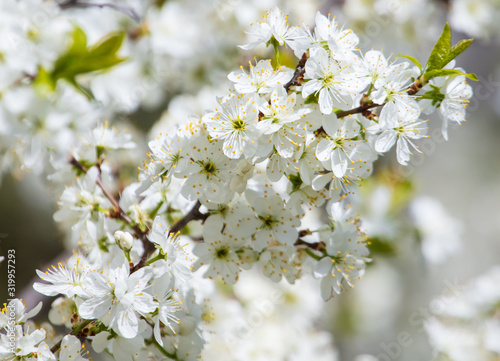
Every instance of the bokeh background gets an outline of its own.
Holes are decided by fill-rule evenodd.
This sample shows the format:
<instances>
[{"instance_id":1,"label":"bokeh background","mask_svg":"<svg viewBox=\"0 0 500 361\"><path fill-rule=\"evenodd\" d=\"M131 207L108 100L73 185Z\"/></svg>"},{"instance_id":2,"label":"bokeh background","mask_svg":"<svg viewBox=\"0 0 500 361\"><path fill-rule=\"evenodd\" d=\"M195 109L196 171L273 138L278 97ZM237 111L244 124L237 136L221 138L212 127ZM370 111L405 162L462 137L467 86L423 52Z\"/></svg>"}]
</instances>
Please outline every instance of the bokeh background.
<instances>
[{"instance_id":1,"label":"bokeh background","mask_svg":"<svg viewBox=\"0 0 500 361\"><path fill-rule=\"evenodd\" d=\"M458 58L458 65L478 75L479 81L472 84L474 95L470 102L467 123L451 128L449 141L444 141L439 134L427 139L423 155L415 157L407 169L399 169L394 160L387 157L378 167L393 165L401 177L412 181L416 194L431 196L440 202L452 217L460 221L463 227L461 252L438 267L422 263L418 247L404 242L395 256L377 258L354 290L327 302L321 327L332 332L341 360L354 360L358 354L389 355L392 351L398 355L389 359L414 360L431 359L431 350L420 322L425 316L424 311L439 306L431 300L450 292L450 284L459 287L500 262L500 109L500 35L494 27L485 35L481 33L466 53ZM19 294L32 297L29 287L34 278L34 271L67 256L63 247L63 236L53 222L52 216L56 209L55 199L46 180L30 173L19 175L4 174L0 185L0 241L1 255L13 247L16 251L16 286ZM316 1L290 1L279 4L290 13L290 23L299 18L312 25L316 9L335 15L360 35L362 50L385 48L396 54L402 52L409 53L424 61L444 23L450 16L449 12L452 1L426 1L434 8L419 20L416 13L405 19L364 11L384 1L356 1L338 2ZM220 16L210 21L236 25L249 22L273 5L274 1L231 1L213 1L214 13ZM166 92L164 99L154 106L140 107L127 117L144 144L148 138L148 131L168 108L171 99L179 94ZM225 48L238 63L219 64L220 68L209 81L223 89L230 85L223 73L247 61L249 55L235 47L245 39L240 28L235 36L226 38ZM4 263L0 268L0 297L6 299L6 271ZM467 25L453 31L453 43L472 36L463 32ZM182 38L183 29L173 27L170 36ZM400 6L419 9L414 0ZM199 88L195 87L182 93L195 95ZM403 347L395 346L402 338L408 340ZM495 6L492 1L484 0L475 2ZM431 122L431 129L439 128L439 122ZM460 20L466 23L469 19L465 17Z\"/></svg>"}]
</instances>

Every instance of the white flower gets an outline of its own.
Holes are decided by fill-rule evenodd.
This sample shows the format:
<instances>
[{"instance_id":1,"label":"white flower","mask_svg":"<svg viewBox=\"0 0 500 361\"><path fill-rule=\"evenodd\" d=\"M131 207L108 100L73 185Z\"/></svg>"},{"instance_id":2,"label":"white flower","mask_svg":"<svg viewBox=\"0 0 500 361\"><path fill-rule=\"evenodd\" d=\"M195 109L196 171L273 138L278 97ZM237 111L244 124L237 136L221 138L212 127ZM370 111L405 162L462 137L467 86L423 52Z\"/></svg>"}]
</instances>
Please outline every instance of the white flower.
<instances>
[{"instance_id":1,"label":"white flower","mask_svg":"<svg viewBox=\"0 0 500 361\"><path fill-rule=\"evenodd\" d=\"M375 143L375 150L382 153L387 152L397 141L397 159L400 164L407 165L411 154L410 144L417 152L421 153L417 146L413 144L412 139L419 139L424 138L427 132L426 121L418 118L419 114L418 109L418 105L412 105L411 109L402 107L390 102L383 107L379 119L379 125L382 132L378 137Z\"/></svg>"},{"instance_id":2,"label":"white flower","mask_svg":"<svg viewBox=\"0 0 500 361\"><path fill-rule=\"evenodd\" d=\"M170 181L170 177L173 172L183 169L187 161L182 151L187 149L189 143L187 137L179 130L175 131L165 135L161 135L147 144L152 152L148 154L150 158L150 163L145 165L144 173L146 177L141 180L141 186L138 190L139 193L151 185L151 183L161 177Z\"/></svg>"},{"instance_id":3,"label":"white flower","mask_svg":"<svg viewBox=\"0 0 500 361\"><path fill-rule=\"evenodd\" d=\"M153 222L152 230L149 235L148 239L155 244L156 248L158 248L159 256L164 257L156 261L151 264L151 267L156 276L162 275L169 271L175 277L175 281L183 282L191 278L191 266L194 259L187 248L189 246L187 240L182 240L178 234L174 234L170 232L170 227L165 225L158 215ZM157 257L154 253L151 257Z\"/></svg>"},{"instance_id":4,"label":"white flower","mask_svg":"<svg viewBox=\"0 0 500 361\"><path fill-rule=\"evenodd\" d=\"M361 91L366 87L366 80L359 79L356 73L352 72L350 63L343 60L334 59L324 48L314 48L310 50L311 54L305 65L305 80L310 79L303 85L302 92L302 96L306 99L309 95L319 93L318 103L320 107L321 112L325 114L331 114L334 107L346 104L346 101L340 96L345 95L355 95Z\"/></svg>"},{"instance_id":5,"label":"white flower","mask_svg":"<svg viewBox=\"0 0 500 361\"><path fill-rule=\"evenodd\" d=\"M293 158L293 162L296 166L295 167L295 171L300 173L302 181L306 184L311 184L313 178L316 173L323 169L322 165L316 156L316 148L319 143L320 139L314 136L315 135L308 134L306 140L297 151Z\"/></svg>"},{"instance_id":6,"label":"white flower","mask_svg":"<svg viewBox=\"0 0 500 361\"><path fill-rule=\"evenodd\" d=\"M158 303L158 315L153 318L155 323L154 328L154 336L158 343L163 346L160 327L160 322L171 329L174 334L176 333L172 325L172 323L179 325L179 318L174 316L175 313L181 310L180 304L182 303L173 299L173 291L171 281L169 275L165 274L153 282L152 289L153 294Z\"/></svg>"},{"instance_id":7,"label":"white flower","mask_svg":"<svg viewBox=\"0 0 500 361\"><path fill-rule=\"evenodd\" d=\"M263 114L262 119L258 122L257 127L262 133L260 141L264 149L259 149L260 156L267 156L272 150L273 145L280 157L288 158L292 157L298 148L305 140L305 127L300 124L299 120L311 111L309 108L301 107L297 110L293 109L296 105L296 93L288 95L286 91L282 86L273 90L271 97L271 103L266 103L259 109Z\"/></svg>"},{"instance_id":8,"label":"white flower","mask_svg":"<svg viewBox=\"0 0 500 361\"><path fill-rule=\"evenodd\" d=\"M150 294L144 291L148 286L148 282L151 278L152 274L149 269L143 267L129 276L129 266L126 264L114 269L110 269L106 276L97 273L86 279L85 290L89 293L89 298L79 305L78 310L81 317L85 319L99 319L110 326L121 336L125 338L133 338L137 336L139 328L139 318L137 313L144 315L155 310L157 305Z\"/></svg>"},{"instance_id":9,"label":"white flower","mask_svg":"<svg viewBox=\"0 0 500 361\"><path fill-rule=\"evenodd\" d=\"M339 27L335 18L330 19L323 15L318 10L315 20L316 26L315 30L316 42L322 43L323 42L327 42L329 48L332 52L332 56L339 58L347 58L352 57L352 52L355 50L359 40L358 36L350 29L346 29Z\"/></svg>"},{"instance_id":10,"label":"white flower","mask_svg":"<svg viewBox=\"0 0 500 361\"><path fill-rule=\"evenodd\" d=\"M63 339L61 345L61 349L59 357L59 361L87 361L87 358L82 357L82 353L88 353L88 351L85 352L84 347L85 347L78 338L72 335L66 335Z\"/></svg>"},{"instance_id":11,"label":"white flower","mask_svg":"<svg viewBox=\"0 0 500 361\"><path fill-rule=\"evenodd\" d=\"M386 78L391 75L395 72L398 73L407 68L407 64L397 64L393 65L388 63L388 61L382 52L374 50L367 51L362 57L363 63L362 61L359 72L360 76L363 77L364 76L368 78L373 85L376 90L386 85Z\"/></svg>"},{"instance_id":12,"label":"white flower","mask_svg":"<svg viewBox=\"0 0 500 361\"><path fill-rule=\"evenodd\" d=\"M259 221L256 225L255 230L253 246L259 252L268 246L275 245L285 245L292 246L298 238L298 232L296 228L300 225L300 220L293 215L290 210L286 208L280 196L276 194L268 194L262 195L253 191L247 191L246 195L249 202L257 216Z\"/></svg>"},{"instance_id":13,"label":"white flower","mask_svg":"<svg viewBox=\"0 0 500 361\"><path fill-rule=\"evenodd\" d=\"M369 176L373 169L373 164L367 156L365 156L366 152L364 155L360 155L360 158L355 161L349 163L349 164L344 175L338 178L333 172L329 172L317 175L312 182L312 188L315 190L323 190L327 185L328 195L328 199L333 202L339 201L343 196L352 194L356 187L360 185L361 181Z\"/></svg>"},{"instance_id":14,"label":"white flower","mask_svg":"<svg viewBox=\"0 0 500 361\"><path fill-rule=\"evenodd\" d=\"M277 182L287 173L291 171L293 172L295 168L292 162L292 158L285 158L279 155L276 149L273 149L272 153L268 157L266 168L266 175L268 179L272 182Z\"/></svg>"},{"instance_id":15,"label":"white flower","mask_svg":"<svg viewBox=\"0 0 500 361\"><path fill-rule=\"evenodd\" d=\"M6 328L9 324L12 325L12 322L17 325L19 324L21 325L25 323L29 319L37 315L42 307L42 302L38 302L40 303L30 311L26 313L27 306L24 305L21 300L16 298L12 300L1 310L0 317L0 328Z\"/></svg>"},{"instance_id":16,"label":"white flower","mask_svg":"<svg viewBox=\"0 0 500 361\"><path fill-rule=\"evenodd\" d=\"M36 360L39 361L47 361L52 360L56 361L57 360L53 353L51 351L49 347L45 342L41 342L38 347L37 351L36 352Z\"/></svg>"},{"instance_id":17,"label":"white flower","mask_svg":"<svg viewBox=\"0 0 500 361\"><path fill-rule=\"evenodd\" d=\"M265 43L273 37L282 46L285 42L289 45L292 46L293 41L297 36L296 28L289 28L287 24L287 16L275 6L271 11L266 13L264 17L266 22L251 23L251 29L247 33L256 39L249 44L238 46L245 50L251 50L261 43Z\"/></svg>"},{"instance_id":18,"label":"white flower","mask_svg":"<svg viewBox=\"0 0 500 361\"><path fill-rule=\"evenodd\" d=\"M367 260L368 250L365 242L358 233L355 223L345 223L343 224L337 223L333 232L327 229L323 231L320 235L323 240L326 244L326 251L328 256L321 259L317 265L315 270L315 274L321 277L320 286L322 299L326 301L332 297L334 292L340 294L345 287L344 283L353 288L352 282L363 275L365 263Z\"/></svg>"},{"instance_id":19,"label":"white flower","mask_svg":"<svg viewBox=\"0 0 500 361\"><path fill-rule=\"evenodd\" d=\"M265 249L259 256L259 265L262 273L273 281L278 283L284 276L290 283L294 283L296 277L298 272L298 268L294 267L292 260L295 253L295 247L291 246L273 246Z\"/></svg>"},{"instance_id":20,"label":"white flower","mask_svg":"<svg viewBox=\"0 0 500 361\"><path fill-rule=\"evenodd\" d=\"M220 143L216 142L210 142L206 139L195 139L185 153L189 160L184 170L177 175L180 179L184 177L185 181L181 189L182 196L191 201L204 197L213 202L224 202L232 197L233 193L229 187L229 183L232 171L235 165L233 160L225 156L222 151Z\"/></svg>"},{"instance_id":21,"label":"white flower","mask_svg":"<svg viewBox=\"0 0 500 361\"><path fill-rule=\"evenodd\" d=\"M466 109L468 102L472 95L472 89L466 82L465 76L457 76L447 83L445 90L444 98L441 102L439 108L439 112L443 120L442 132L445 139L448 140L448 132L447 130L449 121L459 123L465 121Z\"/></svg>"},{"instance_id":22,"label":"white flower","mask_svg":"<svg viewBox=\"0 0 500 361\"><path fill-rule=\"evenodd\" d=\"M327 135L327 137L319 142L316 149L316 155L318 160L322 162L327 168L332 170L336 177L343 177L346 173L348 166L364 154L363 159L370 153L370 149L365 140L355 140L359 134L360 128L355 118L350 117L345 120L339 120L335 116L323 118L323 128Z\"/></svg>"},{"instance_id":23,"label":"white flower","mask_svg":"<svg viewBox=\"0 0 500 361\"><path fill-rule=\"evenodd\" d=\"M125 338L107 331L103 331L97 334L92 340L92 346L97 353L100 353L107 349L113 356L115 360L126 361L132 361L137 360L137 353L144 348L144 332L148 327L146 321L140 319L139 324L139 331L136 337L130 338Z\"/></svg>"},{"instance_id":24,"label":"white flower","mask_svg":"<svg viewBox=\"0 0 500 361\"><path fill-rule=\"evenodd\" d=\"M195 244L193 252L198 258L194 264L193 271L197 270L203 266L208 266L203 275L211 279L215 279L219 276L224 283L234 284L238 279L238 275L242 266L242 262L239 256L236 252L243 248L247 240L243 237L237 237L220 230L209 228L204 233L204 242Z\"/></svg>"},{"instance_id":25,"label":"white flower","mask_svg":"<svg viewBox=\"0 0 500 361\"><path fill-rule=\"evenodd\" d=\"M20 360L38 351L38 345L45 339L46 333L44 329L38 329L31 332L28 327L24 330L22 325L15 325L12 331L14 335L0 333L0 359L5 360Z\"/></svg>"},{"instance_id":26,"label":"white flower","mask_svg":"<svg viewBox=\"0 0 500 361\"><path fill-rule=\"evenodd\" d=\"M235 90L242 94L251 93L256 93L263 94L272 92L275 87L282 87L290 81L293 76L294 71L291 69L284 66L274 70L270 59L266 60L260 60L255 67L249 62L250 71L248 75L240 66L240 70L232 72L227 76L229 80L235 83Z\"/></svg>"},{"instance_id":27,"label":"white flower","mask_svg":"<svg viewBox=\"0 0 500 361\"><path fill-rule=\"evenodd\" d=\"M212 230L224 231L229 234L239 237L245 237L252 233L255 226L253 211L243 196L236 197L232 202L225 204L218 204L208 203L204 205L208 210L207 212L209 215L205 221L203 227L203 233L207 232L209 233L213 232Z\"/></svg>"},{"instance_id":28,"label":"white flower","mask_svg":"<svg viewBox=\"0 0 500 361\"><path fill-rule=\"evenodd\" d=\"M243 193L245 190L247 185L247 181L253 176L254 167L252 163L246 159L240 159L237 164L235 169L233 177L232 177L229 185L230 189L239 194Z\"/></svg>"},{"instance_id":29,"label":"white flower","mask_svg":"<svg viewBox=\"0 0 500 361\"><path fill-rule=\"evenodd\" d=\"M406 62L401 63L390 66L383 74L383 78L376 81L375 89L371 94L371 100L377 104L382 104L387 101L394 101L403 106L412 101L412 100L407 93L407 88L415 75L413 70L409 68L409 64ZM373 54L376 60L376 54Z\"/></svg>"},{"instance_id":30,"label":"white flower","mask_svg":"<svg viewBox=\"0 0 500 361\"><path fill-rule=\"evenodd\" d=\"M60 208L54 215L54 220L60 222L68 220L75 223L79 221L86 220L93 217L99 212L111 206L111 204L101 191L100 187L97 186L96 181L99 176L99 170L95 167L91 167L83 178L78 178L76 184L70 187L65 189L58 203Z\"/></svg>"},{"instance_id":31,"label":"white flower","mask_svg":"<svg viewBox=\"0 0 500 361\"><path fill-rule=\"evenodd\" d=\"M256 127L258 119L258 106L260 101L258 97L232 94L228 94L227 96L219 100L219 104L214 112L206 114L203 118L209 134L213 139L223 142L223 153L230 158L239 158L242 154L247 158L251 157L255 154L257 147L257 141L259 137L259 133Z\"/></svg>"},{"instance_id":32,"label":"white flower","mask_svg":"<svg viewBox=\"0 0 500 361\"><path fill-rule=\"evenodd\" d=\"M53 266L45 272L36 270L37 275L44 281L49 282L50 284L35 282L33 288L37 291L48 296L54 296L61 294L71 298L75 296L85 297L86 293L83 286L88 274L94 271L86 261L80 257L76 257L72 263L72 259L68 260L68 266L58 262L58 267Z\"/></svg>"},{"instance_id":33,"label":"white flower","mask_svg":"<svg viewBox=\"0 0 500 361\"><path fill-rule=\"evenodd\" d=\"M130 139L132 138L131 134L124 132L119 132L115 127L109 128L108 122L100 125L93 129L87 140L92 146L96 148L99 153L107 149L115 150L120 149L131 149L135 147L135 143Z\"/></svg>"},{"instance_id":34,"label":"white flower","mask_svg":"<svg viewBox=\"0 0 500 361\"><path fill-rule=\"evenodd\" d=\"M51 308L48 314L48 318L51 323L55 325L63 325L67 327L67 328L71 328L72 324L72 316L76 310L76 306L74 301L68 298L64 297L59 297L53 301L51 305Z\"/></svg>"}]
</instances>

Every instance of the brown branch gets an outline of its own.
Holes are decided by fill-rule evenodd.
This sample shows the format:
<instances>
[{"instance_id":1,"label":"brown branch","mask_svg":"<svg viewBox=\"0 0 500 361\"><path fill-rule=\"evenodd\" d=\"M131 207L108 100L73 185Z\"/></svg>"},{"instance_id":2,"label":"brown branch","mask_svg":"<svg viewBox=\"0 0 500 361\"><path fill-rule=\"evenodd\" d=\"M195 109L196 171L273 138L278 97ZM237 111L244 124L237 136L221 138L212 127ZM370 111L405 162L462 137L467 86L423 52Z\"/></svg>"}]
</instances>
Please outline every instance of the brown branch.
<instances>
[{"instance_id":1,"label":"brown branch","mask_svg":"<svg viewBox=\"0 0 500 361\"><path fill-rule=\"evenodd\" d=\"M326 244L323 242L318 242L312 243L306 242L299 238L294 244L294 246L304 246L313 250L322 252L326 247Z\"/></svg>"},{"instance_id":2,"label":"brown branch","mask_svg":"<svg viewBox=\"0 0 500 361\"><path fill-rule=\"evenodd\" d=\"M204 221L208 218L208 214L201 213L199 210L201 206L201 205L200 201L197 201L191 210L182 218L171 227L170 232L175 234L175 233L179 232L190 222L196 220L200 220Z\"/></svg>"},{"instance_id":3,"label":"brown branch","mask_svg":"<svg viewBox=\"0 0 500 361\"><path fill-rule=\"evenodd\" d=\"M305 64L308 58L306 53L304 53L296 67L294 74L292 78L284 87L287 92L289 91L291 86L297 86L301 85L301 81L303 77L305 70Z\"/></svg>"},{"instance_id":4,"label":"brown branch","mask_svg":"<svg viewBox=\"0 0 500 361\"><path fill-rule=\"evenodd\" d=\"M85 320L80 324L75 326L75 327L69 335L73 335L79 337L83 336L87 336L88 332L84 332L86 328L93 320ZM61 346L62 340L61 338L51 349L51 352L54 353L58 351Z\"/></svg>"},{"instance_id":5,"label":"brown branch","mask_svg":"<svg viewBox=\"0 0 500 361\"><path fill-rule=\"evenodd\" d=\"M337 118L341 118L354 114L363 113L368 110L374 108L383 106L387 103L379 104L374 103L362 105L356 108L346 111L341 111L343 112L336 113Z\"/></svg>"}]
</instances>

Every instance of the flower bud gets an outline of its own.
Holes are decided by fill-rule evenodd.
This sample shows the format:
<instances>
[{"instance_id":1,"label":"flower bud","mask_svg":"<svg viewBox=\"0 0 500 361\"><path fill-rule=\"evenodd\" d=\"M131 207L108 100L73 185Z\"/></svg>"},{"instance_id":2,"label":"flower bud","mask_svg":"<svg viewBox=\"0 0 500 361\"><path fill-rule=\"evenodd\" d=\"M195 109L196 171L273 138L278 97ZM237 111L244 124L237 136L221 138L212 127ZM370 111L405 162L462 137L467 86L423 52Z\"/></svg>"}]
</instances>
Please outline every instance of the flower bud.
<instances>
[{"instance_id":1,"label":"flower bud","mask_svg":"<svg viewBox=\"0 0 500 361\"><path fill-rule=\"evenodd\" d=\"M123 251L128 252L132 249L133 245L133 237L129 232L117 231L114 234L115 240L117 244Z\"/></svg>"}]
</instances>

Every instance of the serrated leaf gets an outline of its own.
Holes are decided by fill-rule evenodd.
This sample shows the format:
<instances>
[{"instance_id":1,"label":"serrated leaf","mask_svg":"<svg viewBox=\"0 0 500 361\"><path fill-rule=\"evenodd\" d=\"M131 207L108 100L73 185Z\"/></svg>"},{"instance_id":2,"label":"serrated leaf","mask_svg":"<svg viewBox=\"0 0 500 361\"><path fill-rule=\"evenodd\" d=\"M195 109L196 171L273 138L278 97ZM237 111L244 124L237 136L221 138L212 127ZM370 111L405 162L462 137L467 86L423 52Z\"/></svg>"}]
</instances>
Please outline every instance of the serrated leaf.
<instances>
[{"instance_id":1,"label":"serrated leaf","mask_svg":"<svg viewBox=\"0 0 500 361\"><path fill-rule=\"evenodd\" d=\"M401 57L405 58L409 60L413 63L422 71L422 66L420 62L415 58L411 56L403 54L399 54L395 56L397 57Z\"/></svg>"},{"instance_id":2,"label":"serrated leaf","mask_svg":"<svg viewBox=\"0 0 500 361\"><path fill-rule=\"evenodd\" d=\"M473 41L473 39L465 39L460 41L454 46L449 50L444 61L443 67L445 66L459 55L469 47Z\"/></svg>"},{"instance_id":3,"label":"serrated leaf","mask_svg":"<svg viewBox=\"0 0 500 361\"><path fill-rule=\"evenodd\" d=\"M470 79L473 80L477 81L477 76L474 74L468 74L459 70L455 69L434 69L436 70L432 70L425 73L425 78L427 81L432 79L436 77L450 76L457 75L461 75L465 76Z\"/></svg>"}]
</instances>

